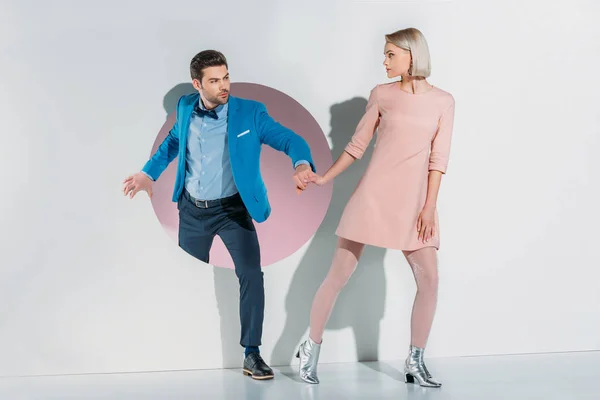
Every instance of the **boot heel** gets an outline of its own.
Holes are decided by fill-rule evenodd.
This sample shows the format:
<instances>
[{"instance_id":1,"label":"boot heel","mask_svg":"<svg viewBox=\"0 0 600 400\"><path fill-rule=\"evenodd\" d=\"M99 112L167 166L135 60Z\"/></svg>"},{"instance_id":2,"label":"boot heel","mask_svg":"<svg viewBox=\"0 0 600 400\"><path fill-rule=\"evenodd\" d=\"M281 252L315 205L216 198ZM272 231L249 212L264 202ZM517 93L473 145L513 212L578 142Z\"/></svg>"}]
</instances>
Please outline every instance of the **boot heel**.
<instances>
[{"instance_id":1,"label":"boot heel","mask_svg":"<svg viewBox=\"0 0 600 400\"><path fill-rule=\"evenodd\" d=\"M405 383L414 383L414 378L413 376L409 374L405 374Z\"/></svg>"}]
</instances>

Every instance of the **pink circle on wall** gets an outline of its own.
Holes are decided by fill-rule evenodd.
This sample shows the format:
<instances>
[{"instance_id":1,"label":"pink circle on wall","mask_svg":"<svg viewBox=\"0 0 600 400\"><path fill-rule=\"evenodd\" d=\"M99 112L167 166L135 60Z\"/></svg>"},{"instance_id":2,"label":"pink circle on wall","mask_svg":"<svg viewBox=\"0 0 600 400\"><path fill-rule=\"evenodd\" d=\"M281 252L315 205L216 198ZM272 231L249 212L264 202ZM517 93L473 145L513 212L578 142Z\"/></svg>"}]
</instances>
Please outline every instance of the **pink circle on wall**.
<instances>
[{"instance_id":1,"label":"pink circle on wall","mask_svg":"<svg viewBox=\"0 0 600 400\"><path fill-rule=\"evenodd\" d=\"M268 191L268 195L272 210L270 217L263 223L255 223L261 250L261 260L262 266L273 264L293 254L313 236L323 221L331 200L333 188L331 184L321 187L310 185L306 191L298 195L292 180L293 170L290 158L284 153L263 144L261 156L261 173ZM267 86L250 83L231 83L231 95L261 102L267 107L270 116L305 139L310 148L317 173L322 174L332 165L332 156L326 137L317 122L307 110L290 96ZM152 206L161 224L171 238L178 244L179 217L176 203L172 202L172 197L177 167L177 158L167 168L155 183L153 189ZM216 235L210 254L210 264L221 267L234 268L233 262L223 242ZM151 153L152 156L168 134L175 121L175 112L171 112L155 140Z\"/></svg>"}]
</instances>

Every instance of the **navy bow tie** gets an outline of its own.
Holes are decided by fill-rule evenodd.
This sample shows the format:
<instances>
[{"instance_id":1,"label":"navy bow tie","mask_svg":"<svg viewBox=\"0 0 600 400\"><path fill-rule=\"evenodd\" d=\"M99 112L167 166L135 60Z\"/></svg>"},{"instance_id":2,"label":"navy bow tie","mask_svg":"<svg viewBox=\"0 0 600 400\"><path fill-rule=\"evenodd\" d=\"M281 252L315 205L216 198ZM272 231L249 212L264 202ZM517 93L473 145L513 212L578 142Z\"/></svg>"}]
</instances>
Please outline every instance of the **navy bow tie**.
<instances>
[{"instance_id":1,"label":"navy bow tie","mask_svg":"<svg viewBox=\"0 0 600 400\"><path fill-rule=\"evenodd\" d=\"M214 119L219 119L215 110L205 110L198 106L196 106L196 110L195 111L201 116L207 116Z\"/></svg>"}]
</instances>

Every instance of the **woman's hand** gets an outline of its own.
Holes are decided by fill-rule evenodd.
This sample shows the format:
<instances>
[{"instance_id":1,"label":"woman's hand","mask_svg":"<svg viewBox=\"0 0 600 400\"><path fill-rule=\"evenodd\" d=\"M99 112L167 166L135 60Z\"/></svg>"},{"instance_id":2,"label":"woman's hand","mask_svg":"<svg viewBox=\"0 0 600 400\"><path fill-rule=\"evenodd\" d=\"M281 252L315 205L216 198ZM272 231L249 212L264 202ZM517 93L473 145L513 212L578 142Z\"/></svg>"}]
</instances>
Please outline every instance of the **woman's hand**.
<instances>
[{"instance_id":1,"label":"woman's hand","mask_svg":"<svg viewBox=\"0 0 600 400\"><path fill-rule=\"evenodd\" d=\"M425 206L421 212L418 218L417 225L418 239L424 243L426 243L436 235L435 226L435 208L431 207Z\"/></svg>"},{"instance_id":2,"label":"woman's hand","mask_svg":"<svg viewBox=\"0 0 600 400\"><path fill-rule=\"evenodd\" d=\"M322 176L316 174L312 177L311 182L317 184L315 185L321 186L325 185L327 182L327 180Z\"/></svg>"},{"instance_id":3,"label":"woman's hand","mask_svg":"<svg viewBox=\"0 0 600 400\"><path fill-rule=\"evenodd\" d=\"M308 182L316 184L318 186L323 186L329 182L322 176L312 173L308 179ZM297 188L297 192L298 194L302 193L302 191L306 190L306 188L302 189L298 187Z\"/></svg>"}]
</instances>

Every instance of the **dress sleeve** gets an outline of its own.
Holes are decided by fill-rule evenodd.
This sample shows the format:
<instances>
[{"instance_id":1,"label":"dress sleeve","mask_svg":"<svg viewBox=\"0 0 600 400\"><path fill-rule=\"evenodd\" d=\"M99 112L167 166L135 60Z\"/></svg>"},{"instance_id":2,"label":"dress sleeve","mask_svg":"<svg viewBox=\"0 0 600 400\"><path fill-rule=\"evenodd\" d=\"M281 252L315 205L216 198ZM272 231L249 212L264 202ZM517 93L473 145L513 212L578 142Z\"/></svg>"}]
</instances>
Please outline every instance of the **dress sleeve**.
<instances>
[{"instance_id":1,"label":"dress sleeve","mask_svg":"<svg viewBox=\"0 0 600 400\"><path fill-rule=\"evenodd\" d=\"M377 86L371 90L365 113L358 124L354 134L345 148L345 151L359 160L363 155L370 142L379 123L380 115L379 107L377 99Z\"/></svg>"},{"instance_id":2,"label":"dress sleeve","mask_svg":"<svg viewBox=\"0 0 600 400\"><path fill-rule=\"evenodd\" d=\"M448 165L452 134L455 108L455 103L453 98L451 105L441 116L438 125L438 129L432 141L429 163L429 170L436 170L445 174Z\"/></svg>"}]
</instances>

